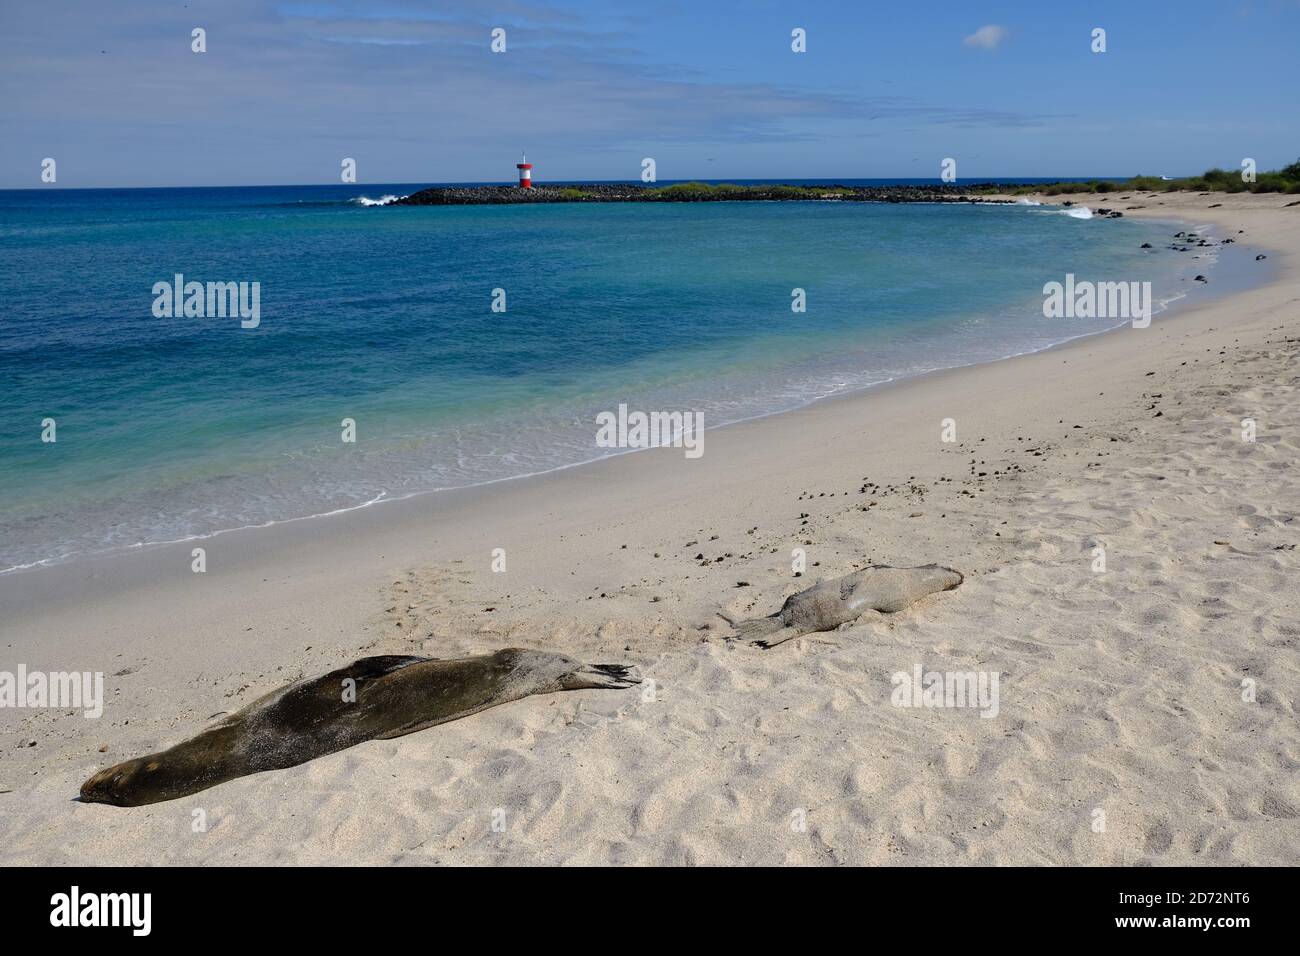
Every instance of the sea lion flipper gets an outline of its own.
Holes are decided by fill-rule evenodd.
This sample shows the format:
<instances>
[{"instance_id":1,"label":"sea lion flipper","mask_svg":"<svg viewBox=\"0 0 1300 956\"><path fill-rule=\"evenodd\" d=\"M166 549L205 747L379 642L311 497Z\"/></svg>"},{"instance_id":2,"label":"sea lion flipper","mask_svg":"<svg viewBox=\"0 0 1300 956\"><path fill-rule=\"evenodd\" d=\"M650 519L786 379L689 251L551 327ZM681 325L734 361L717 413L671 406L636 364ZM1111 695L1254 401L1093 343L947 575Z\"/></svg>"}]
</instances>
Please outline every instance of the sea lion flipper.
<instances>
[{"instance_id":1,"label":"sea lion flipper","mask_svg":"<svg viewBox=\"0 0 1300 956\"><path fill-rule=\"evenodd\" d=\"M769 649L806 633L794 627L781 627L765 636L751 639L754 645L763 649Z\"/></svg>"},{"instance_id":2,"label":"sea lion flipper","mask_svg":"<svg viewBox=\"0 0 1300 956\"><path fill-rule=\"evenodd\" d=\"M635 667L617 664L587 664L573 671L562 680L562 685L565 690L586 689L621 689L631 687L642 681Z\"/></svg>"},{"instance_id":3,"label":"sea lion flipper","mask_svg":"<svg viewBox=\"0 0 1300 956\"><path fill-rule=\"evenodd\" d=\"M780 615L776 614L765 618L744 620L731 622L736 632L735 639L757 643L765 641L771 636L784 629L786 626Z\"/></svg>"}]
</instances>

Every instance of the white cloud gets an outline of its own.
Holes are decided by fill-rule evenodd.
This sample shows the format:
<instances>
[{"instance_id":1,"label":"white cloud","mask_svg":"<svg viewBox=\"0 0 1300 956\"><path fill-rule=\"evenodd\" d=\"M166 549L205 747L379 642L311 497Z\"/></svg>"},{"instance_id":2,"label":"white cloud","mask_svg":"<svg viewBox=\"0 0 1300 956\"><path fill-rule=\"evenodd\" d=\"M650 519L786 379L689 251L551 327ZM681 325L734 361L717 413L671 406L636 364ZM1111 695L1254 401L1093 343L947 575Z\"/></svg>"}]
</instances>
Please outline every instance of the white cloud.
<instances>
[{"instance_id":1,"label":"white cloud","mask_svg":"<svg viewBox=\"0 0 1300 956\"><path fill-rule=\"evenodd\" d=\"M988 49L996 49L1007 36L1009 32L1004 26L990 24L981 27L972 34L963 39L964 45Z\"/></svg>"}]
</instances>

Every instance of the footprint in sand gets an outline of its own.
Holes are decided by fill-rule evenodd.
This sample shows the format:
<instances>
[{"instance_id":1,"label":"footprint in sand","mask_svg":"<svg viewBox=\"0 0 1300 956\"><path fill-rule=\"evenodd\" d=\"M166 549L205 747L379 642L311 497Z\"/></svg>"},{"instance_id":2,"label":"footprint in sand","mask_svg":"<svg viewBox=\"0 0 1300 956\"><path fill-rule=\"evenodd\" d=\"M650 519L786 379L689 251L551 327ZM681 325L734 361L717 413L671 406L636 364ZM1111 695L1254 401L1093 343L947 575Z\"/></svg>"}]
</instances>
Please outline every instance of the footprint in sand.
<instances>
[{"instance_id":1,"label":"footprint in sand","mask_svg":"<svg viewBox=\"0 0 1300 956\"><path fill-rule=\"evenodd\" d=\"M1173 834L1167 822L1162 820L1153 824L1146 829L1144 853L1159 855L1166 853L1171 848L1173 840Z\"/></svg>"}]
</instances>

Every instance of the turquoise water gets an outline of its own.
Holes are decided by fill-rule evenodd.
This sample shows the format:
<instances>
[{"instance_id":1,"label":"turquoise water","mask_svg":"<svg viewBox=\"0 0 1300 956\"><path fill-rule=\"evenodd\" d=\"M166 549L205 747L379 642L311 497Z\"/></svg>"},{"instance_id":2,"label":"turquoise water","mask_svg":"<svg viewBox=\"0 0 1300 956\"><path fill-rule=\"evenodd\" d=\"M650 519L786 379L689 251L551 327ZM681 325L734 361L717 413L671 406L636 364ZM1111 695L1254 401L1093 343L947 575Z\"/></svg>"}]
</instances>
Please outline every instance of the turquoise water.
<instances>
[{"instance_id":1,"label":"turquoise water","mask_svg":"<svg viewBox=\"0 0 1300 956\"><path fill-rule=\"evenodd\" d=\"M1075 218L1048 207L771 203L404 208L363 205L358 198L410 192L413 186L0 192L0 293L6 306L0 326L0 569L337 510L373 501L543 471L611 453L595 446L595 414L626 402L632 409L699 411L707 427L796 407L821 397L913 374L1029 351L1117 324L1114 320L1044 319L1042 285L1070 273L1100 280L1152 280L1159 298L1175 296L1207 261L1138 252L1141 242L1168 245L1167 224ZM155 317L153 285L178 273L190 280L260 282L260 326L245 330L237 318ZM339 440L344 417L356 420L356 444ZM807 313L791 312L793 288L806 289ZM41 442L42 420L56 421L57 442ZM505 289L507 312L490 310L496 288Z\"/></svg>"}]
</instances>

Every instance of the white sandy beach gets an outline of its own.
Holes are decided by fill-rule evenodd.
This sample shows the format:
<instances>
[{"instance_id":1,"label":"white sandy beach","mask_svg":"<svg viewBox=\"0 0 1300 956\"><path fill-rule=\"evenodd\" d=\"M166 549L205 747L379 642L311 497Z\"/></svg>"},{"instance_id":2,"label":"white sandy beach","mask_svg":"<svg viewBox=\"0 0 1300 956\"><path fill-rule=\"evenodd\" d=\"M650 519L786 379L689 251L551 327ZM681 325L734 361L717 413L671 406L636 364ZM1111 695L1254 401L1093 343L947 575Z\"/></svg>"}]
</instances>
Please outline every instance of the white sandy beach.
<instances>
[{"instance_id":1,"label":"white sandy beach","mask_svg":"<svg viewBox=\"0 0 1300 956\"><path fill-rule=\"evenodd\" d=\"M107 706L100 720L65 711L0 709L0 864L396 863L1300 864L1300 524L1300 390L1300 208L1292 195L1119 194L1088 203L1214 228L1266 253L1279 278L1267 285L1037 354L926 376L707 433L702 459L669 449L626 455L556 473L208 538L206 574L190 572L190 542L0 576L0 668L104 671ZM82 781L100 767L166 747L283 683L371 654L413 653L449 659L513 646L552 649L587 661L636 663L651 689L573 692L526 699L399 739L373 742L287 770L247 777L178 801L131 809L72 802ZM726 615L765 616L796 590L873 562L904 567L935 562L963 571L965 584L896 614L763 650L730 642ZM998 672L999 712L892 707L892 673L923 670ZM791 549L807 551L808 572L792 576ZM955 418L958 443L940 441L942 419ZM492 548L506 549L507 573L491 572ZM1242 441L1242 418L1257 421L1257 441ZM1107 570L1092 570L1099 545Z\"/></svg>"}]
</instances>

